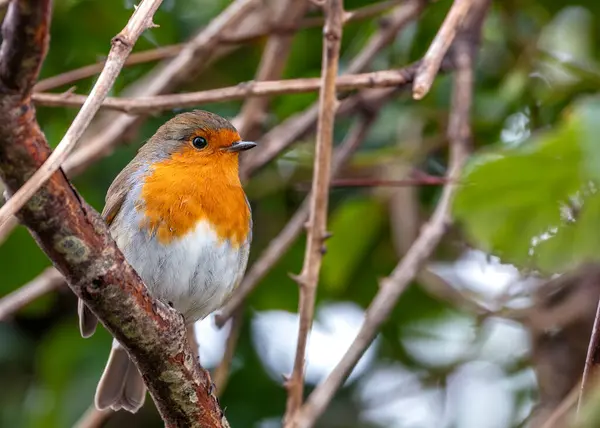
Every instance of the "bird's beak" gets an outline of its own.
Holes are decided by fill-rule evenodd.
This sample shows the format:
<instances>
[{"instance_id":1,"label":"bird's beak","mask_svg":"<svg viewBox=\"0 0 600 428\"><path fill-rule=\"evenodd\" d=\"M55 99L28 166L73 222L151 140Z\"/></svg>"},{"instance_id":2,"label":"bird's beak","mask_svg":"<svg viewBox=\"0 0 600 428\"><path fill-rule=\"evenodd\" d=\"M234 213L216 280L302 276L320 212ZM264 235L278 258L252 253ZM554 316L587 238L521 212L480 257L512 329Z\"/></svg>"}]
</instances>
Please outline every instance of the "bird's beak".
<instances>
[{"instance_id":1,"label":"bird's beak","mask_svg":"<svg viewBox=\"0 0 600 428\"><path fill-rule=\"evenodd\" d=\"M227 147L223 148L224 151L231 152L239 152L251 149L257 145L256 143L248 141L238 141Z\"/></svg>"}]
</instances>

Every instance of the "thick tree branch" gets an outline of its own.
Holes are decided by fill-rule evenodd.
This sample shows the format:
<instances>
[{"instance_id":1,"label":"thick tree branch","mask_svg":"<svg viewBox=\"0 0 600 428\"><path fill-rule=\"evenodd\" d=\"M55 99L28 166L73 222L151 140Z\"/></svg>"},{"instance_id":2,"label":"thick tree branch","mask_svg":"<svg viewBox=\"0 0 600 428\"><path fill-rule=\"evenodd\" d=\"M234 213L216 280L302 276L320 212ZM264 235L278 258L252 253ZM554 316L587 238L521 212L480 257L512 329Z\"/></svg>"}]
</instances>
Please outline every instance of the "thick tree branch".
<instances>
[{"instance_id":1,"label":"thick tree branch","mask_svg":"<svg viewBox=\"0 0 600 428\"><path fill-rule=\"evenodd\" d=\"M471 42L475 40L470 33L479 33L490 0L475 0L469 15L469 33L465 32L461 40L456 43L455 57L457 69L455 77L450 121L448 131L448 138L450 142L450 161L447 175L449 182L444 188L441 198L428 224L424 226L419 236L389 277L382 281L379 291L366 311L365 320L357 336L344 356L325 381L312 392L305 404L296 415L292 427L297 428L307 428L312 426L325 409L335 394L375 337L380 327L392 311L398 299L437 245L451 222L450 211L451 201L456 188L454 181L459 175L468 156L471 136L470 125L470 112L472 100L473 72L472 67L475 48Z\"/></svg>"},{"instance_id":2,"label":"thick tree branch","mask_svg":"<svg viewBox=\"0 0 600 428\"><path fill-rule=\"evenodd\" d=\"M286 385L288 389L288 397L284 421L286 425L290 423L303 401L305 354L308 337L313 321L316 292L327 233L326 227L327 221L331 162L333 147L333 133L336 109L339 103L336 97L335 81L337 76L342 34L343 18L343 0L327 0L324 6L326 21L323 31L322 82L319 100L319 116L317 128L317 137L312 190L310 201L310 213L308 225L307 242L303 267L300 275L296 277L300 290L299 314L300 319L296 353L292 375Z\"/></svg>"},{"instance_id":3,"label":"thick tree branch","mask_svg":"<svg viewBox=\"0 0 600 428\"><path fill-rule=\"evenodd\" d=\"M195 361L187 342L182 317L175 311L151 297L136 273L127 263L112 239L106 226L99 215L85 203L69 183L61 171L56 171L19 212L20 220L27 226L38 243L65 277L74 293L83 300L114 337L122 343L139 369L167 426L212 427L228 426L211 391L211 382L207 374ZM0 175L8 191L15 191L50 157L51 151L37 123L34 109L29 100L30 92L46 51L50 18L50 0L13 0L3 26L3 42L0 51ZM137 9L133 25L128 26L128 35L135 34L148 25L151 12L157 4L145 0ZM125 37L116 43L123 46L129 38Z\"/></svg>"}]
</instances>

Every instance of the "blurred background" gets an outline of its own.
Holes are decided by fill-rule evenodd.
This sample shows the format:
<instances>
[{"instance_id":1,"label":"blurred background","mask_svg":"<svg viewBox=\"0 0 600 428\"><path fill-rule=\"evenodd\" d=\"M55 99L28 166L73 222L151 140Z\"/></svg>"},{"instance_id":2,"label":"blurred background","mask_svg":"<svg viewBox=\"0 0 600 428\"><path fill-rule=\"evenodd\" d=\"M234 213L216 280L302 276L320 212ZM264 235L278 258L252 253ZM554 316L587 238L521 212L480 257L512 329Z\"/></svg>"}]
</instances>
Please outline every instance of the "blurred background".
<instances>
[{"instance_id":1,"label":"blurred background","mask_svg":"<svg viewBox=\"0 0 600 428\"><path fill-rule=\"evenodd\" d=\"M430 260L404 294L378 336L320 420L320 427L485 428L540 427L580 380L600 287L600 234L596 226L600 208L596 182L600 177L600 103L594 96L600 86L600 1L505 0L492 3L484 27L476 67L472 120L474 152L452 210L457 220ZM400 180L416 170L421 177L443 177L447 166L447 128L452 79L450 74L439 74L430 93L420 102L404 90L382 105L361 146L338 176L368 182L361 186L334 186L331 191L329 229L334 235L327 243L317 296L317 311L307 353L307 392L327 376L355 337L380 280L391 272L437 204L442 186L424 182L401 186L377 185L377 180ZM75 296L62 285L0 321L0 427L60 428L73 426L89 408L110 347L110 336L102 327L87 341L78 334ZM251 294L233 328L239 339L219 398L232 427L280 427L286 399L282 375L290 374L296 345L298 288L288 273L300 273L306 237L302 233ZM50 50L42 71L41 79L104 60L111 38L123 28L133 10L133 0L55 0ZM314 132L306 133L266 167L255 172L245 186L254 212L254 239L250 265L281 230L305 198L312 173ZM161 27L146 31L135 47L136 52L185 42L229 4L223 0L165 0L154 21ZM432 41L452 2L442 0L428 3L378 52L365 71L401 68L419 59ZM177 111L148 116L111 155L100 160L74 179L75 188L100 212L109 183L148 137ZM189 91L229 86L253 79L268 37L256 37L224 54L178 90ZM0 246L0 298L38 276L50 263L24 228L18 227ZM296 32L281 78L316 77L320 73L322 28L312 27ZM385 16L404 4L399 0L371 16L345 25L339 71L343 72L369 39L387 25ZM195 325L201 363L214 371L222 361L232 322L218 330L212 316ZM318 93L274 96L261 127L252 131L259 146L263 133L317 101ZM77 109L38 107L38 117L50 144L57 145L73 119ZM158 427L163 426L150 398L136 416L121 411L106 420L104 427ZM155 67L156 61L125 67L112 93L116 96ZM198 106L230 118L237 116L244 100ZM336 120L335 143L340 143L359 116L351 113ZM363 0L345 0L345 8L353 11L378 2ZM87 94L96 77L76 81L76 93ZM312 6L309 15L320 16L318 8ZM66 92L72 84L55 89Z\"/></svg>"}]
</instances>

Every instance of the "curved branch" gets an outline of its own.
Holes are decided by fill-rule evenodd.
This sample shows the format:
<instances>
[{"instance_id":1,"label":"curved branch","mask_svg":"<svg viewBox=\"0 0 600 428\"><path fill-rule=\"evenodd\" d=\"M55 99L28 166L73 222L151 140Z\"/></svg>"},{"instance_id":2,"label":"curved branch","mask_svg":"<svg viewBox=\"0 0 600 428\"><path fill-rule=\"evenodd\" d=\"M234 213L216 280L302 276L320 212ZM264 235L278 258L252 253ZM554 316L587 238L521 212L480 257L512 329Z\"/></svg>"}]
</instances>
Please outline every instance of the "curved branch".
<instances>
[{"instance_id":1,"label":"curved branch","mask_svg":"<svg viewBox=\"0 0 600 428\"><path fill-rule=\"evenodd\" d=\"M99 215L85 203L67 180L62 172L57 171L19 212L19 218L28 228L38 243L66 279L73 292L82 299L116 339L124 346L139 369L167 426L218 427L228 426L212 390L210 377L196 362L187 341L182 317L174 310L152 298L136 273L128 264L112 239L106 226ZM13 0L3 27L3 41L0 51L0 124L0 176L9 192L17 189L49 158L51 151L36 120L34 109L30 102L30 92L47 50L51 0ZM138 14L152 4L145 1L137 8Z\"/></svg>"}]
</instances>

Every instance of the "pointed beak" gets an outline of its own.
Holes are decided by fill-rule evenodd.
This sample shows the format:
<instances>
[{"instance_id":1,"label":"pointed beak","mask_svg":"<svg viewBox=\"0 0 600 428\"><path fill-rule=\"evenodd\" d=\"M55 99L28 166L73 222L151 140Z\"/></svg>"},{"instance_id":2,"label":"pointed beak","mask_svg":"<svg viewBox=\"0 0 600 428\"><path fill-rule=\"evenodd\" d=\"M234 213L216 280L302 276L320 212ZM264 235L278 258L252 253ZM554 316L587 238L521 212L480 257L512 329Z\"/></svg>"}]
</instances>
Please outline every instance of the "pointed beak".
<instances>
[{"instance_id":1,"label":"pointed beak","mask_svg":"<svg viewBox=\"0 0 600 428\"><path fill-rule=\"evenodd\" d=\"M231 152L236 153L234 152L239 152L248 150L255 147L257 144L253 142L247 141L238 141L227 147L223 148L224 151Z\"/></svg>"}]
</instances>

